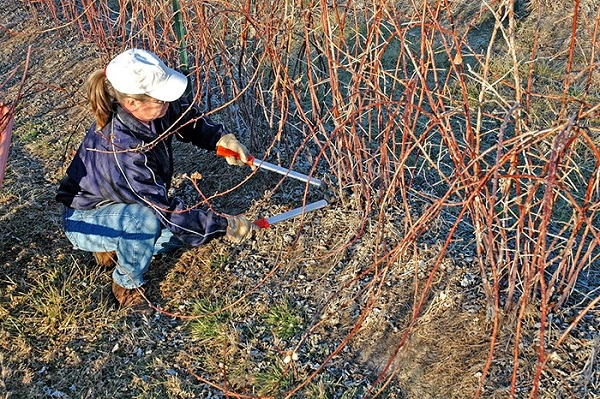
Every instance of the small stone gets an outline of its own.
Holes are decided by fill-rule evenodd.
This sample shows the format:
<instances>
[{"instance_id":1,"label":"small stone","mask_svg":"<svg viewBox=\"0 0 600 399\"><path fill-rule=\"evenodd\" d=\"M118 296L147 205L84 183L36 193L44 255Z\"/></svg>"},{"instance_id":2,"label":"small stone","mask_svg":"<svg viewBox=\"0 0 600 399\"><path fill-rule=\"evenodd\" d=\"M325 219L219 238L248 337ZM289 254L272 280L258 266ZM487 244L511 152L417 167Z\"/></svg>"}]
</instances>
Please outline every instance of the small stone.
<instances>
[{"instance_id":1,"label":"small stone","mask_svg":"<svg viewBox=\"0 0 600 399\"><path fill-rule=\"evenodd\" d=\"M289 234L285 234L283 237L284 242L288 244L293 242L294 238L293 236Z\"/></svg>"},{"instance_id":2,"label":"small stone","mask_svg":"<svg viewBox=\"0 0 600 399\"><path fill-rule=\"evenodd\" d=\"M461 286L463 287L467 287L473 285L475 282L475 280L472 274L468 273L466 273L460 283Z\"/></svg>"}]
</instances>

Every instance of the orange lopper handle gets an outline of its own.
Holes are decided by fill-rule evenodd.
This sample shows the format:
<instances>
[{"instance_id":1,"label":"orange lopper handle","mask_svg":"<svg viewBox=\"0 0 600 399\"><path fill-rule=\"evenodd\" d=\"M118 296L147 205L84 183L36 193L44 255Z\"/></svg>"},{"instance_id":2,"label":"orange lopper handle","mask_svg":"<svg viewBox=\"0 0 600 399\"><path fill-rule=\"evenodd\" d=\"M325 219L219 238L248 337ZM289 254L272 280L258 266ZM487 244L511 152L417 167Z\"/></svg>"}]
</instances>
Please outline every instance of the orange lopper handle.
<instances>
[{"instance_id":1,"label":"orange lopper handle","mask_svg":"<svg viewBox=\"0 0 600 399\"><path fill-rule=\"evenodd\" d=\"M228 157L232 156L239 160L241 158L240 157L239 153L222 146L217 146L216 150L216 154L219 156ZM250 166L254 166L254 157L252 156L248 156L248 159L246 163Z\"/></svg>"},{"instance_id":2,"label":"orange lopper handle","mask_svg":"<svg viewBox=\"0 0 600 399\"><path fill-rule=\"evenodd\" d=\"M270 224L267 219L268 218L262 218L253 222L254 224L260 228L267 228L271 225Z\"/></svg>"}]
</instances>

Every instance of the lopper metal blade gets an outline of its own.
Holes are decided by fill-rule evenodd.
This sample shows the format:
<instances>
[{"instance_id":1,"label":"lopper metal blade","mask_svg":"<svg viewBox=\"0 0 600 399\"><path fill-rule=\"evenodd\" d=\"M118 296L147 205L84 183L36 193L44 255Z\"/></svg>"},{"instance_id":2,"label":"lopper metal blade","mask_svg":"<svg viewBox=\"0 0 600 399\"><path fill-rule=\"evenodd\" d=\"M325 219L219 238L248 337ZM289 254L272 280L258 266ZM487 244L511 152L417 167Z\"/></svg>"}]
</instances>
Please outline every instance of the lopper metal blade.
<instances>
[{"instance_id":1,"label":"lopper metal blade","mask_svg":"<svg viewBox=\"0 0 600 399\"><path fill-rule=\"evenodd\" d=\"M277 223L290 219L308 212L316 210L324 207L328 205L327 200L320 200L301 207L296 208L292 210L276 215L266 218L259 219L253 222L256 225L262 228L267 228L271 225Z\"/></svg>"}]
</instances>

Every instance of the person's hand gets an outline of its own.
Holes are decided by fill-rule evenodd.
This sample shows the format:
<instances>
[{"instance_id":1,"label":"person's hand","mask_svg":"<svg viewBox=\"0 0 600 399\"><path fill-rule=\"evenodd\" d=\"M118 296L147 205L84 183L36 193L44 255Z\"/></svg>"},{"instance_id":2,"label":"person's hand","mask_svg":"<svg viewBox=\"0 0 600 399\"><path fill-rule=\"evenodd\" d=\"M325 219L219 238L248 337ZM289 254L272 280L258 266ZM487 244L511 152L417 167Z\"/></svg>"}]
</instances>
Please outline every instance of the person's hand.
<instances>
[{"instance_id":1,"label":"person's hand","mask_svg":"<svg viewBox=\"0 0 600 399\"><path fill-rule=\"evenodd\" d=\"M247 149L244 145L239 142L233 134L226 134L221 137L217 143L217 147L221 146L234 152L239 154L239 159L233 156L224 157L229 165L244 166L248 160L250 155Z\"/></svg>"},{"instance_id":2,"label":"person's hand","mask_svg":"<svg viewBox=\"0 0 600 399\"><path fill-rule=\"evenodd\" d=\"M228 215L226 216L228 224L226 231L226 238L235 243L240 243L244 241L252 236L253 232L259 229L259 227L253 223L253 222L241 215L235 216Z\"/></svg>"}]
</instances>

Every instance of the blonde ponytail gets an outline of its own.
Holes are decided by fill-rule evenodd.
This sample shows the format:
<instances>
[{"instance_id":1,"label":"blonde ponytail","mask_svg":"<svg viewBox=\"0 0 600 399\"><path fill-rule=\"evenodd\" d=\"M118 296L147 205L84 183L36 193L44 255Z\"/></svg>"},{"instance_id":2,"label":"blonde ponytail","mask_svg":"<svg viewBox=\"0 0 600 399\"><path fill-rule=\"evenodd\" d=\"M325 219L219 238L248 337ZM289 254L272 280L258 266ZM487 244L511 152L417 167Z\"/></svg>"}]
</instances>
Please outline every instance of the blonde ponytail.
<instances>
[{"instance_id":1,"label":"blonde ponytail","mask_svg":"<svg viewBox=\"0 0 600 399\"><path fill-rule=\"evenodd\" d=\"M113 96L109 88L109 84L102 69L98 69L90 74L86 82L85 87L86 94L96 121L97 129L100 129L108 123L112 110Z\"/></svg>"}]
</instances>

